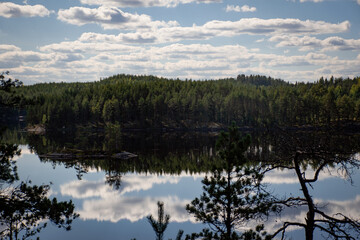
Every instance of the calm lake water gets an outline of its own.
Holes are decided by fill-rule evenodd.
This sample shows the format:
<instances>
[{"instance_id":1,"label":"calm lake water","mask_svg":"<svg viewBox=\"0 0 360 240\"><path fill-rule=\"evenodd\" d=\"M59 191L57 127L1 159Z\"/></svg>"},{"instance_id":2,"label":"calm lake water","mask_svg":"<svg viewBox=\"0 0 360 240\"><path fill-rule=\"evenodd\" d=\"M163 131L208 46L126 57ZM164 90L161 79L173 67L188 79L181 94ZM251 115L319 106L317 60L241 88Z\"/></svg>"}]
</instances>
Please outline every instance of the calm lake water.
<instances>
[{"instance_id":1,"label":"calm lake water","mask_svg":"<svg viewBox=\"0 0 360 240\"><path fill-rule=\"evenodd\" d=\"M51 184L50 197L55 197L59 200L72 200L80 217L73 222L71 231L67 232L50 224L38 235L42 239L134 239L155 239L155 234L146 218L150 213L157 219L157 201L163 201L165 205L165 212L171 216L170 223L165 233L165 239L175 239L178 230L182 229L187 234L199 231L205 226L197 222L185 211L185 206L202 193L202 180L209 170L207 165L215 156L215 142L218 134L192 133L132 133L123 135L117 139L107 139L106 136L86 135L81 136L65 134L61 136L24 136L20 142L21 156L16 158L19 176L22 181L31 180L33 184ZM327 212L333 213L340 212L353 217L360 217L360 170L354 169L352 175L352 184L336 166L321 173L318 181L312 185L311 193L316 202L323 205ZM110 144L115 149L128 151L138 155L138 159L123 160L97 159L57 161L38 157L43 154L57 151L64 148L94 150L108 150ZM300 187L294 172L289 170L275 170L266 175L264 181L272 193L278 196L301 196ZM258 158L262 161L276 153L276 135L268 137L253 133L253 143L248 153L250 158ZM279 218L283 221L287 219L304 219L306 213L305 209L293 209L284 211L278 219L270 217L265 224L269 232L280 224ZM349 146L349 141L357 146L351 146L351 156L359 159L357 142L359 135L344 136L335 140L334 144ZM303 231L294 231L289 234L293 239L304 239ZM314 133L306 133L311 139L315 140ZM306 173L310 176L313 172L310 167Z\"/></svg>"}]
</instances>

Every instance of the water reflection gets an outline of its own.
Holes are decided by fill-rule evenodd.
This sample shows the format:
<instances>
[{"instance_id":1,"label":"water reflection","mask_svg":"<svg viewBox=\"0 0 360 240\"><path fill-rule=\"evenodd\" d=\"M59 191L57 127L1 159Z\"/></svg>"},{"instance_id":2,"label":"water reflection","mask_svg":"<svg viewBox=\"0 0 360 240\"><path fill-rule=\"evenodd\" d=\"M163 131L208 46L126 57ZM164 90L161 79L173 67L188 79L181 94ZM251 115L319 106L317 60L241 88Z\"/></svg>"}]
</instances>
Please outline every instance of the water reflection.
<instances>
[{"instance_id":1,"label":"water reflection","mask_svg":"<svg viewBox=\"0 0 360 240\"><path fill-rule=\"evenodd\" d=\"M86 198L93 197L106 196L108 192L115 193L119 195L123 195L127 193L143 191L151 189L156 184L177 184L182 177L185 177L185 175L180 176L162 175L164 176L152 175L144 175L141 174L137 175L128 175L124 177L121 186L117 191L107 185L104 184L104 181L92 181L92 182L84 180L85 181L74 181L64 185L60 185L61 193L65 195L69 195L76 198Z\"/></svg>"},{"instance_id":2,"label":"water reflection","mask_svg":"<svg viewBox=\"0 0 360 240\"><path fill-rule=\"evenodd\" d=\"M265 175L263 181L264 183L275 184L297 184L299 181L294 171L289 169L277 169L279 170L269 172ZM320 172L318 181L324 181L328 180L332 178L340 178L346 180L348 178L345 173L346 172L338 171L338 167L334 166L336 167L330 168L325 171ZM314 169L307 169L306 173L308 176L312 176L316 173Z\"/></svg>"},{"instance_id":3,"label":"water reflection","mask_svg":"<svg viewBox=\"0 0 360 240\"><path fill-rule=\"evenodd\" d=\"M191 221L192 219L186 212L184 207L191 199L180 199L180 196L169 195L167 196L148 196L149 195L131 196L141 192L152 190L157 185L178 185L181 179L189 178L194 180L203 178L204 174L190 175L184 173L179 176L163 175L165 176L137 174L130 174L123 177L121 187L117 190L105 184L103 180L95 181L73 181L60 186L61 194L65 196L70 196L75 199L83 199L82 209L78 210L82 219L94 219L100 221L105 221L117 222L125 219L133 222L142 219L150 214L156 215L157 209L153 202L161 201L166 203L167 209L171 216L171 221L180 222Z\"/></svg>"},{"instance_id":4,"label":"water reflection","mask_svg":"<svg viewBox=\"0 0 360 240\"><path fill-rule=\"evenodd\" d=\"M73 199L76 204L76 209L83 221L95 220L105 224L106 222L117 223L112 227L120 228L126 220L138 224L151 214L157 216L157 209L156 202L161 201L165 203L167 213L171 215L171 221L181 223L195 223L194 219L186 212L185 205L201 193L201 179L215 167L219 166L214 150L216 135L199 133L192 138L190 134L163 134L138 133L121 135L120 149L137 154L139 158L128 160L96 159L66 160L56 160L49 158L42 158L38 164L54 167L53 173L61 172L64 176L54 181L54 189L53 196L57 195L67 199ZM346 215L360 217L359 208L360 191L358 186L354 187L333 189L348 180L346 175L336 170L338 166L332 165L320 173L318 182L314 183L312 193L316 204L330 215L340 212ZM44 154L58 151L62 149L75 149L85 151L103 151L103 147L97 150L98 141L104 141L100 134L95 134L86 139L82 137L81 144L73 143L79 136L71 139L64 137L30 136L26 137L31 150L39 154ZM252 143L246 154L250 160L264 162L278 158L289 158L289 151L282 148L279 139L279 134L267 134L255 132L252 138ZM309 145L327 142L330 150L334 146L347 157L355 155L359 150L360 137L356 134L339 135L333 134L331 139L325 133L302 132L297 133L303 141ZM266 174L264 180L276 195L289 194L297 195L299 191L298 179L294 171L286 169L280 169ZM272 216L265 224L266 230L270 231L280 227L283 221L294 221L303 222L307 213L307 209L303 207L285 209L280 216ZM315 172L313 166L304 164L303 171L306 167L306 175L311 177ZM357 185L359 172L355 169L354 181ZM169 232L169 236L175 236L179 228L184 229L188 233L186 228L178 227L175 232ZM333 188L324 190L320 187L330 184ZM27 175L22 177L32 177L31 170L27 169ZM338 194L337 191L348 191L352 194ZM107 230L109 225L99 227ZM336 155L335 151L330 154ZM330 192L334 193L329 197Z\"/></svg>"},{"instance_id":5,"label":"water reflection","mask_svg":"<svg viewBox=\"0 0 360 240\"><path fill-rule=\"evenodd\" d=\"M63 228L68 231L71 230L71 225L74 219L78 218L78 214L74 212L75 205L71 201L58 202L56 198L49 199L48 195L50 194L50 185L35 185L29 180L18 182L19 178L17 171L17 167L14 158L16 156L20 156L20 151L17 145L5 143L0 141L0 228L0 235L1 239L9 238L10 239L26 239L38 234L46 227L49 221L59 228ZM0 140L1 140L1 131L0 133Z\"/></svg>"},{"instance_id":6,"label":"water reflection","mask_svg":"<svg viewBox=\"0 0 360 240\"><path fill-rule=\"evenodd\" d=\"M172 216L171 221L176 222L183 222L190 221L191 219L183 207L190 201L188 200L181 200L175 197L120 197L115 195L110 198L94 200L88 200L84 201L82 208L79 212L81 215L82 219L94 219L98 221L106 221L117 222L121 220L128 220L132 222L138 221L151 214L155 215L157 212L157 208L153 205L158 201L162 201L166 203L168 213Z\"/></svg>"},{"instance_id":7,"label":"water reflection","mask_svg":"<svg viewBox=\"0 0 360 240\"><path fill-rule=\"evenodd\" d=\"M319 209L325 212L331 216L335 216L340 213L351 218L356 219L360 216L360 195L357 195L354 199L350 199L341 201L330 200L324 199L314 199L314 203L319 206ZM305 218L306 220L308 210L306 206L299 206L295 208L288 208L281 212L281 216L273 216L266 222L265 227L268 232L272 232L276 229L281 228L284 222L296 222L300 223L305 224ZM296 230L299 227L289 227L288 231Z\"/></svg>"}]
</instances>

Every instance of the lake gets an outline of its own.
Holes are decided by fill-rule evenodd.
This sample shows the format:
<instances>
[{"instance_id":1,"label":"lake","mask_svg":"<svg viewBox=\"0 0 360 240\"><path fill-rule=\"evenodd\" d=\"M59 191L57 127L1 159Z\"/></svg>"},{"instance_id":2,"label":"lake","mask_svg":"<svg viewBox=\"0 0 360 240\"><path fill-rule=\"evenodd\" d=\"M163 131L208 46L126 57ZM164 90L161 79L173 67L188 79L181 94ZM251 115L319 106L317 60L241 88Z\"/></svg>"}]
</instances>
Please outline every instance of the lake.
<instances>
[{"instance_id":1,"label":"lake","mask_svg":"<svg viewBox=\"0 0 360 240\"><path fill-rule=\"evenodd\" d=\"M81 215L73 222L71 231L66 231L51 224L37 235L43 239L155 239L155 233L146 218L151 214L157 219L157 202L162 201L165 205L165 211L171 218L164 239L175 238L179 229L184 230L185 234L201 231L204 226L187 213L185 206L202 193L202 180L206 174L210 174L212 163L216 161L215 143L218 136L216 132L207 133L199 132L125 132L115 138L102 133L71 133L49 134L45 136L20 133L4 134L13 142L17 141L22 155L15 157L20 181L32 180L32 184L51 184L50 197L56 197L59 201L72 200L75 205L75 211ZM311 194L315 202L331 213L341 212L347 216L360 217L360 172L358 168L351 169L351 180L339 169L340 165L332 165L320 173L318 181L312 183ZM310 145L325 143L329 147L338 149L348 157L359 160L359 143L360 135L349 132L334 134L329 137L327 131L318 132L308 130L304 131L290 131L290 134L298 136L301 142ZM268 134L265 130L245 132L252 136L252 143L246 154L250 160L264 162L268 159L285 158L291 154L281 150L282 146L280 134L275 132ZM301 196L300 186L295 171L277 169L266 174L264 180L269 191L276 196ZM106 152L128 151L139 156L128 160L105 158L88 158L56 160L44 156L44 154L59 152L62 148L69 151ZM293 219L304 220L306 213L304 208L291 208L283 211L280 216L272 216L264 223L268 232L280 226L281 221ZM287 232L294 239L304 239L304 232L300 230ZM306 174L310 177L314 172L309 164ZM317 232L317 237L321 238L321 233ZM254 227L254 222L248 224Z\"/></svg>"}]
</instances>

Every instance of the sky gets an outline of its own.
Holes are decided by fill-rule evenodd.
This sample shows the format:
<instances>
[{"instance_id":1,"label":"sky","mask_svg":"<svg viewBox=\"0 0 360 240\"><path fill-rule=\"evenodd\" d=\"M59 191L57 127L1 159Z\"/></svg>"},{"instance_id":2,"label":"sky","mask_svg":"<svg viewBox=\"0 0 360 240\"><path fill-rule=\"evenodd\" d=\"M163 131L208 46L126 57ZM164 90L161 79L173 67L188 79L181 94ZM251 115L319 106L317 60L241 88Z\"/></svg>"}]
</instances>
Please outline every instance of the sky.
<instances>
[{"instance_id":1,"label":"sky","mask_svg":"<svg viewBox=\"0 0 360 240\"><path fill-rule=\"evenodd\" d=\"M360 77L360 0L168 0L20 0L18 1L0 1L0 72L10 71L10 77L18 79L27 84L46 82L81 82L96 81L115 74L154 75L161 77L200 80L235 77L239 74L265 75L291 82L315 82L321 77Z\"/></svg>"}]
</instances>

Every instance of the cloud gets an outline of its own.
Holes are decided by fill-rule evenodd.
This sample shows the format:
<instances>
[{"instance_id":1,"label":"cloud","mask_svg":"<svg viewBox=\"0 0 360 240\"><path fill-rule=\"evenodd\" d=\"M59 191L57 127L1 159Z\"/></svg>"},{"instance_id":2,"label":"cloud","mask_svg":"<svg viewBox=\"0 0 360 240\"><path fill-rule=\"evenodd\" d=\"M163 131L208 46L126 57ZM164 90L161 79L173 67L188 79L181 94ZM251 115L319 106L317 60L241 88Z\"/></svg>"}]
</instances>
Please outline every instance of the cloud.
<instances>
[{"instance_id":1,"label":"cloud","mask_svg":"<svg viewBox=\"0 0 360 240\"><path fill-rule=\"evenodd\" d=\"M165 203L165 212L171 216L170 221L173 222L183 222L190 221L195 222L195 219L189 215L185 209L185 206L192 200L181 200L175 197L120 197L114 193L114 195L110 198L106 198L91 200L85 200L82 207L78 212L81 218L86 220L109 221L116 223L121 220L127 220L133 222L135 222L145 218L151 214L157 217L157 201L161 201Z\"/></svg>"},{"instance_id":2,"label":"cloud","mask_svg":"<svg viewBox=\"0 0 360 240\"><path fill-rule=\"evenodd\" d=\"M30 64L39 62L43 61L47 61L51 59L51 56L47 54L31 51L19 51L19 49L13 49L16 51L8 51L4 53L0 54L0 68L5 68L3 69L10 68L20 66L26 63L26 64Z\"/></svg>"},{"instance_id":3,"label":"cloud","mask_svg":"<svg viewBox=\"0 0 360 240\"><path fill-rule=\"evenodd\" d=\"M159 177L155 175L145 176L147 175L130 175L123 179L122 178L121 186L119 190L114 191L113 188L105 184L105 180L100 182L88 181L75 181L61 186L60 188L63 195L68 195L74 198L83 199L81 198L100 197L105 198L106 196L110 196L115 193L121 195L134 192L145 191L151 189L154 185L165 184L165 183L172 184L177 184L180 179L180 176L163 176Z\"/></svg>"},{"instance_id":4,"label":"cloud","mask_svg":"<svg viewBox=\"0 0 360 240\"><path fill-rule=\"evenodd\" d=\"M150 16L142 14L143 15L128 13L114 7L109 7L101 6L98 8L72 7L68 9L59 10L58 15L58 19L67 23L81 26L85 24L99 24L105 29L123 29L136 31L136 33L121 33L119 38L124 39L128 37L132 40L141 42L143 40L150 40L150 43L161 42L159 43L187 40L206 40L211 38L220 36L231 37L243 34L256 35L279 35L284 34L303 35L301 34L312 35L347 32L350 28L350 21L345 21L337 24L321 21L303 20L288 18L263 19L257 18L242 18L237 21L225 21L215 20L207 22L203 25L181 26L175 21L163 22L165 21L152 21Z\"/></svg>"},{"instance_id":5,"label":"cloud","mask_svg":"<svg viewBox=\"0 0 360 240\"><path fill-rule=\"evenodd\" d=\"M107 6L126 7L175 7L179 5L179 4L200 3L219 3L223 1L221 0L81 0L79 1L83 4L92 5L103 5Z\"/></svg>"},{"instance_id":6,"label":"cloud","mask_svg":"<svg viewBox=\"0 0 360 240\"><path fill-rule=\"evenodd\" d=\"M152 32L147 32L125 33L121 33L117 35L102 34L90 32L86 32L88 33L84 33L80 36L79 41L84 42L104 42L132 44L145 44L158 43L159 41L157 35Z\"/></svg>"},{"instance_id":7,"label":"cloud","mask_svg":"<svg viewBox=\"0 0 360 240\"><path fill-rule=\"evenodd\" d=\"M323 0L300 0L301 3L306 2L312 2L317 3L325 1Z\"/></svg>"},{"instance_id":8,"label":"cloud","mask_svg":"<svg viewBox=\"0 0 360 240\"><path fill-rule=\"evenodd\" d=\"M36 52L22 51L14 45L0 45L0 54L7 54L1 55L0 70L9 70L17 78L28 84L31 81L95 81L105 77L124 72L128 74L149 74L172 78L211 79L233 77L240 73L265 75L283 79L287 81L314 81L322 76L327 77L354 77L360 75L360 58L341 59L340 57L328 55L324 52L308 52L304 54L288 55L284 56L283 51L268 53L247 48L240 45L228 45L218 46L210 44L184 44L167 42L163 39L177 40L189 36L181 36L175 37L172 32L167 35L160 35L163 29L158 29L154 33L148 32L121 33L117 35L90 33L84 33L78 40L61 42L42 46ZM339 41L329 38L328 42L334 46L335 42L339 45ZM284 34L278 35L277 41L285 41ZM166 44L152 45L161 42Z\"/></svg>"},{"instance_id":9,"label":"cloud","mask_svg":"<svg viewBox=\"0 0 360 240\"><path fill-rule=\"evenodd\" d=\"M164 201L166 208L166 212L171 215L171 221L182 222L193 220L188 214L185 209L186 204L192 200L181 200L177 197L169 196L147 197L138 197L126 196L127 193L131 193L149 190L156 185L163 184L176 184L184 177L202 178L204 174L193 176L183 173L179 176L163 175L162 176L154 175L128 175L122 179L120 190L116 190L105 184L105 180L101 181L75 181L60 186L61 195L70 196L73 198L83 199L83 207L78 212L82 219L94 219L98 221L106 221L117 222L125 219L134 222L142 219L151 214L157 217L157 201Z\"/></svg>"},{"instance_id":10,"label":"cloud","mask_svg":"<svg viewBox=\"0 0 360 240\"><path fill-rule=\"evenodd\" d=\"M64 42L47 45L40 47L39 50L43 52L51 52L74 53L79 53L96 54L102 52L121 52L124 54L126 54L140 50L140 47L130 46L116 43L92 42L70 41L64 41Z\"/></svg>"},{"instance_id":11,"label":"cloud","mask_svg":"<svg viewBox=\"0 0 360 240\"><path fill-rule=\"evenodd\" d=\"M93 23L101 25L104 29L145 29L163 27L167 27L177 25L176 21L167 23L160 21L152 21L150 16L142 14L142 15L127 13L115 7L107 7L101 6L98 8L72 7L68 9L63 9L59 10L58 15L58 19L67 23L80 26Z\"/></svg>"},{"instance_id":12,"label":"cloud","mask_svg":"<svg viewBox=\"0 0 360 240\"><path fill-rule=\"evenodd\" d=\"M311 34L315 35L320 34L338 33L347 31L350 27L350 23L347 21L341 22L343 23L334 24L322 21L314 21L308 20L304 21L297 19L270 19L248 18L243 18L238 21L223 21L215 20L208 22L201 26L194 25L190 27L182 27L178 26L174 27L165 27L157 30L156 33L159 37L158 39L164 41L199 40L206 40L215 37L229 37L238 36L243 34L254 35L271 35L290 34L294 35Z\"/></svg>"},{"instance_id":13,"label":"cloud","mask_svg":"<svg viewBox=\"0 0 360 240\"><path fill-rule=\"evenodd\" d=\"M79 207L78 212L81 218L87 220L107 221L116 222L123 220L127 220L133 222L139 221L149 215L157 216L157 201L164 201L166 213L171 214L171 221L176 222L196 221L186 211L184 206L192 200L188 199L181 199L178 197L167 194L163 196L153 197L141 194L133 194L139 192L145 192L155 187L155 185L168 184L178 184L180 180L185 177L203 178L205 174L200 174L193 176L183 173L179 176L163 175L164 176L152 175L128 175L122 179L122 183L120 189L116 190L104 183L105 179L102 181L90 181L86 180L70 182L60 186L60 191L63 196L71 196L71 198L82 199L82 207ZM314 199L314 203L318 206L322 206L321 210L325 212L330 216L340 212L348 216L356 217L359 216L360 202L360 197L358 194L354 199L338 201L318 199ZM307 211L306 207L284 209L280 216L270 216L267 222L266 227L270 233L275 229L279 228L284 221L293 221L302 222L305 220ZM287 172L278 171L277 176L273 175L271 178L265 179L265 182L275 184L293 183L297 183L296 176ZM337 173L334 169L334 173L328 173L327 177L334 177L332 174ZM321 178L326 177L322 175Z\"/></svg>"},{"instance_id":14,"label":"cloud","mask_svg":"<svg viewBox=\"0 0 360 240\"><path fill-rule=\"evenodd\" d=\"M268 40L274 42L280 42L275 46L280 47L300 47L299 51L307 51L311 50L315 48L321 48L322 51L337 51L342 50L340 51L351 50L360 50L360 39L346 39L336 36L329 37L323 40L318 39L314 37L309 36L305 36L301 37L293 36L282 35L280 36L273 36Z\"/></svg>"},{"instance_id":15,"label":"cloud","mask_svg":"<svg viewBox=\"0 0 360 240\"><path fill-rule=\"evenodd\" d=\"M24 17L43 17L48 16L53 12L51 11L50 11L42 5L20 5L10 2L2 2L4 3L0 3L0 16L3 17L7 18Z\"/></svg>"},{"instance_id":16,"label":"cloud","mask_svg":"<svg viewBox=\"0 0 360 240\"><path fill-rule=\"evenodd\" d=\"M2 44L0 44L0 53L10 51L19 51L22 50L18 47L14 45Z\"/></svg>"},{"instance_id":17,"label":"cloud","mask_svg":"<svg viewBox=\"0 0 360 240\"><path fill-rule=\"evenodd\" d=\"M232 12L230 11L241 12L255 12L256 10L256 8L254 7L250 7L247 5L243 5L242 7L238 6L231 5L227 5L226 10L226 12Z\"/></svg>"},{"instance_id":18,"label":"cloud","mask_svg":"<svg viewBox=\"0 0 360 240\"><path fill-rule=\"evenodd\" d=\"M350 28L350 23L346 21L336 24L320 21L312 21L308 20L304 21L297 19L270 19L248 18L243 18L238 21L219 21L217 20L208 22L201 26L195 25L188 27L179 26L176 22L163 23L153 22L149 19L144 24L142 20L132 22L131 24L127 22L115 24L116 23L109 24L110 20L102 20L104 14L90 14L92 17L86 17L86 20L80 20L85 17L78 17L71 13L72 17L68 17L66 21L75 24L83 24L92 22L96 22L107 28L126 28L124 27L134 28L138 25L141 25L140 30L136 32L124 33L117 35L110 35L95 33L85 33L79 38L83 41L99 41L123 43L139 44L149 43L153 44L160 43L165 43L178 42L186 40L207 40L216 37L229 37L238 36L243 34L256 35L269 35L282 36L280 35L324 34L344 32Z\"/></svg>"},{"instance_id":19,"label":"cloud","mask_svg":"<svg viewBox=\"0 0 360 240\"><path fill-rule=\"evenodd\" d=\"M248 18L243 18L238 21L233 22L227 21L212 21L207 23L202 27L208 30L214 31L223 32L223 33L219 35L232 36L242 34L258 34L265 35L282 33L291 34L318 34L333 33L344 32L350 29L350 25L349 21L345 21L341 23L335 24L330 23L322 21L316 21L308 20L304 21L297 19L284 19L280 18L270 19Z\"/></svg>"},{"instance_id":20,"label":"cloud","mask_svg":"<svg viewBox=\"0 0 360 240\"><path fill-rule=\"evenodd\" d=\"M360 6L360 0L357 0L357 2Z\"/></svg>"}]
</instances>

